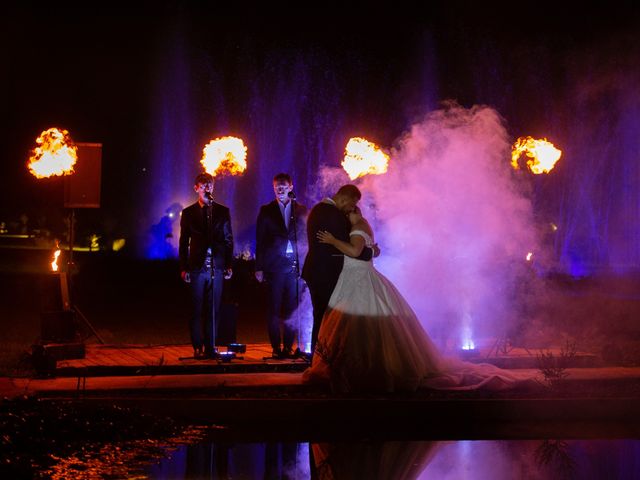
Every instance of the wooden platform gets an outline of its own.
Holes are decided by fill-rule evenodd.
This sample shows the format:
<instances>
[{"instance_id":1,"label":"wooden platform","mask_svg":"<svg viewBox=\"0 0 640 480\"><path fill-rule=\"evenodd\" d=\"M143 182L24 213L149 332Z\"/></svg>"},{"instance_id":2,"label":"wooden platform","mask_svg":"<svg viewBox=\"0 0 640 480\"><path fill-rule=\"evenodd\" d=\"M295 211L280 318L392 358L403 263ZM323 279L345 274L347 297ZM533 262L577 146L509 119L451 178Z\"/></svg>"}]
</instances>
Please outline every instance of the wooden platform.
<instances>
[{"instance_id":1,"label":"wooden platform","mask_svg":"<svg viewBox=\"0 0 640 480\"><path fill-rule=\"evenodd\" d=\"M56 362L55 376L103 376L126 375L156 375L218 373L245 373L302 371L307 368L308 362L303 358L280 360L271 358L271 344L247 344L245 353L238 353L234 359L214 359L198 360L194 359L192 345L113 345L87 344L85 358L60 360ZM221 352L227 352L226 347L220 347Z\"/></svg>"},{"instance_id":2,"label":"wooden platform","mask_svg":"<svg viewBox=\"0 0 640 480\"><path fill-rule=\"evenodd\" d=\"M84 358L69 358L57 361L53 375L61 377L114 376L173 375L178 374L227 373L258 373L301 372L308 367L308 361L304 358L280 360L271 358L271 345L265 344L247 344L245 353L237 354L236 358L226 361L222 359L197 360L193 358L193 351L191 345L112 345L86 344ZM544 352L519 348L515 348L505 352L476 351L473 355L465 356L465 360L475 363L490 363L505 369L537 369L541 365L539 356ZM592 368L600 366L600 359L595 355L587 353L577 353L564 361L565 368ZM562 355L559 349L545 350L558 358ZM225 352L227 347L221 347L220 351Z\"/></svg>"}]
</instances>

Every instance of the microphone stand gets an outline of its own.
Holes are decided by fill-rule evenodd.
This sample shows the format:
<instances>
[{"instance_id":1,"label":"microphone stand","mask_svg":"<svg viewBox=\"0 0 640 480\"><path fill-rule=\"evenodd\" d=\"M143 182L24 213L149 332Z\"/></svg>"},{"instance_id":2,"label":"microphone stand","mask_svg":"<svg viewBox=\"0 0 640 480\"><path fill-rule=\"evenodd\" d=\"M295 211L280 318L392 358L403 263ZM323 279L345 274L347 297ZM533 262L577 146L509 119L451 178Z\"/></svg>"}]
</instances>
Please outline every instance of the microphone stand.
<instances>
[{"instance_id":1,"label":"microphone stand","mask_svg":"<svg viewBox=\"0 0 640 480\"><path fill-rule=\"evenodd\" d=\"M216 323L217 319L215 310L216 306L215 299L215 260L213 250L213 245L210 245L211 253L211 259L209 285L211 292L211 316L210 320L211 324L211 332L212 342L211 359L217 359L218 355L217 354L216 343L217 337L216 333L217 327ZM209 240L213 235L213 197L208 191L206 195L209 203L205 208L207 208L207 220L208 222L206 235Z\"/></svg>"}]
</instances>

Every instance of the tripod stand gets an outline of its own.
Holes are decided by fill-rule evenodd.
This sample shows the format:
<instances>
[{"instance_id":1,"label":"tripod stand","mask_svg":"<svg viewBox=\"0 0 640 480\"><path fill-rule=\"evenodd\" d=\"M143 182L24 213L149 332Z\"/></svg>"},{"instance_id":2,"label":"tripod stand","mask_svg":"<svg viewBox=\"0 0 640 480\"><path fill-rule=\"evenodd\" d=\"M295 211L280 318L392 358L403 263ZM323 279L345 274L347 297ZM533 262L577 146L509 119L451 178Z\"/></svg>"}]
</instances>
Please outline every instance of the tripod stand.
<instances>
[{"instance_id":1,"label":"tripod stand","mask_svg":"<svg viewBox=\"0 0 640 480\"><path fill-rule=\"evenodd\" d=\"M512 342L512 338L506 331L498 337L497 337L491 349L487 353L486 358L491 357L492 353L496 355L506 355L510 353L515 347ZM522 348L531 356L531 352L527 348L523 346Z\"/></svg>"},{"instance_id":2,"label":"tripod stand","mask_svg":"<svg viewBox=\"0 0 640 480\"><path fill-rule=\"evenodd\" d=\"M101 344L105 343L91 323L85 315L80 310L77 306L71 302L70 290L69 285L71 277L76 272L76 268L73 259L74 238L75 230L75 210L71 208L69 219L69 250L67 266L67 272L60 272L60 282L62 303L64 312L73 312L82 320L85 325ZM92 335L83 338L84 341Z\"/></svg>"}]
</instances>

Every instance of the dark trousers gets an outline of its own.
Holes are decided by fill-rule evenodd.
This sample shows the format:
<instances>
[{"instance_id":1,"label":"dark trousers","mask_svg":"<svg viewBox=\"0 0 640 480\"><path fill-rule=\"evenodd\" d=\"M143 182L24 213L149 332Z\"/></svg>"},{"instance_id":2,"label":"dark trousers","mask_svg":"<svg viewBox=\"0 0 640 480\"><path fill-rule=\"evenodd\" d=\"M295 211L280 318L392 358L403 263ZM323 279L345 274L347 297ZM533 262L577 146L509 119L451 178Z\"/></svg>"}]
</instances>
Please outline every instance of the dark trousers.
<instances>
[{"instance_id":1,"label":"dark trousers","mask_svg":"<svg viewBox=\"0 0 640 480\"><path fill-rule=\"evenodd\" d=\"M199 349L203 347L208 351L213 349L215 340L220 312L220 304L222 296L223 279L224 271L216 268L213 272L213 279L211 269L204 268L200 270L190 272L190 279L192 306L192 315L190 321L190 327L191 339L193 347ZM215 314L212 316L212 308L215 307Z\"/></svg>"},{"instance_id":2,"label":"dark trousers","mask_svg":"<svg viewBox=\"0 0 640 480\"><path fill-rule=\"evenodd\" d=\"M307 283L308 286L313 308L313 324L311 340L311 352L314 353L320 328L324 314L327 309L330 299L337 282L337 278L332 281L326 281Z\"/></svg>"},{"instance_id":3,"label":"dark trousers","mask_svg":"<svg viewBox=\"0 0 640 480\"><path fill-rule=\"evenodd\" d=\"M293 271L286 273L265 272L265 278L267 287L268 303L268 332L271 345L274 350L280 349L281 341L284 349L287 350L292 348L298 326L295 322L293 315L297 307L299 291L300 286L297 273ZM282 325L282 335L281 332L281 323Z\"/></svg>"}]
</instances>

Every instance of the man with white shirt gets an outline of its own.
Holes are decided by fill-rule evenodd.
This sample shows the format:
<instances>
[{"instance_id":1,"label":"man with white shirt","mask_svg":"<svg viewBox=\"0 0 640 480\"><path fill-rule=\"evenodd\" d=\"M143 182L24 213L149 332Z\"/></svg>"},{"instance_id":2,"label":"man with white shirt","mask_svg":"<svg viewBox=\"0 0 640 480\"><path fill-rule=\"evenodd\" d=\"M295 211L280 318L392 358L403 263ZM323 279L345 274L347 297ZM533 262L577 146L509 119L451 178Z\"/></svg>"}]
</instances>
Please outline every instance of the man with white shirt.
<instances>
[{"instance_id":1,"label":"man with white shirt","mask_svg":"<svg viewBox=\"0 0 640 480\"><path fill-rule=\"evenodd\" d=\"M262 206L257 219L256 232L256 256L255 277L260 282L265 282L268 294L268 332L274 358L293 358L293 344L296 338L297 326L292 316L298 306L298 297L301 291L299 266L306 241L305 219L307 210L305 206L297 202L293 193L293 184L290 174L280 173L273 177L274 201Z\"/></svg>"}]
</instances>

